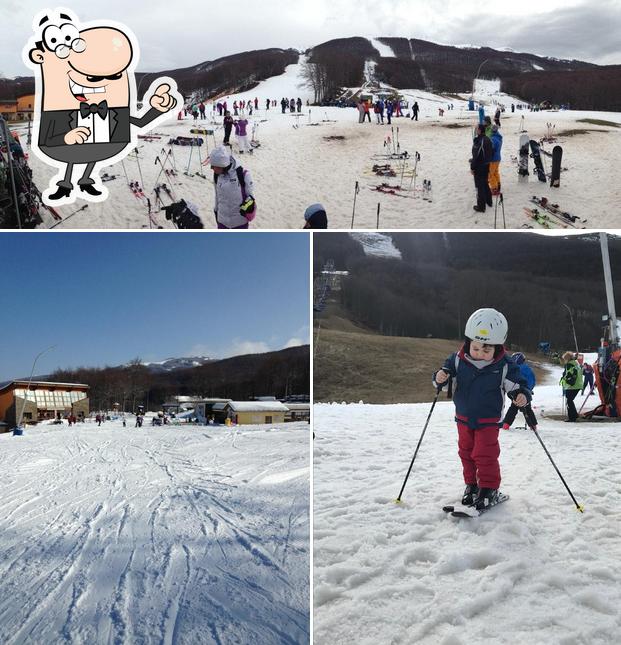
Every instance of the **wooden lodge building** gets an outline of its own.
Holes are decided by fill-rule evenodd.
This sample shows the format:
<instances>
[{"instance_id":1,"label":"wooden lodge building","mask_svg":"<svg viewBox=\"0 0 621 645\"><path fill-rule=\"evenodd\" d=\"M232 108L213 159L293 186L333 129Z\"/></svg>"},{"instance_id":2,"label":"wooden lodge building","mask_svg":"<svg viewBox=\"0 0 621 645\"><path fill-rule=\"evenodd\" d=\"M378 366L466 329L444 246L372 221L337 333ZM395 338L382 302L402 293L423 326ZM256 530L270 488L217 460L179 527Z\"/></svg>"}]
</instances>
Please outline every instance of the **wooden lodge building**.
<instances>
[{"instance_id":1,"label":"wooden lodge building","mask_svg":"<svg viewBox=\"0 0 621 645\"><path fill-rule=\"evenodd\" d=\"M89 415L88 385L81 384L58 383L39 381L32 381L29 386L28 380L17 380L0 383L0 422L6 423L8 429L15 427L23 407L23 423L33 423L47 419L55 418L59 412L64 417L72 413L77 417Z\"/></svg>"}]
</instances>

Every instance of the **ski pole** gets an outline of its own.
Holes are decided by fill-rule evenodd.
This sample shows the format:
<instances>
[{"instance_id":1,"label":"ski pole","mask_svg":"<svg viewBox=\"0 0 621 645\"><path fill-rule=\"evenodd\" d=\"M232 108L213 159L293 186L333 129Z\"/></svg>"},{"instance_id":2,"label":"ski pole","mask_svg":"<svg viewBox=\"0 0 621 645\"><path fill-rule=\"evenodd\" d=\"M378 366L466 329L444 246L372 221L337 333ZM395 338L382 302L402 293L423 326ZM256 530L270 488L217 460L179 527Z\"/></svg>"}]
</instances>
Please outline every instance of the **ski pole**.
<instances>
[{"instance_id":1,"label":"ski pole","mask_svg":"<svg viewBox=\"0 0 621 645\"><path fill-rule=\"evenodd\" d=\"M411 191L414 186L415 190L415 180L417 176L417 167L418 163L420 160L420 155L416 150L415 155L415 162L409 190Z\"/></svg>"},{"instance_id":2,"label":"ski pole","mask_svg":"<svg viewBox=\"0 0 621 645\"><path fill-rule=\"evenodd\" d=\"M189 176L189 171L192 157L194 145L190 146L190 152L187 169L186 170L184 174Z\"/></svg>"},{"instance_id":3,"label":"ski pole","mask_svg":"<svg viewBox=\"0 0 621 645\"><path fill-rule=\"evenodd\" d=\"M537 431L537 422L534 413L528 405L523 411L526 420L529 426L534 433L551 462L567 491L571 497L576 507L576 509L582 513L584 512L584 507L579 504L573 494L563 477L542 440Z\"/></svg>"},{"instance_id":4,"label":"ski pole","mask_svg":"<svg viewBox=\"0 0 621 645\"><path fill-rule=\"evenodd\" d=\"M418 452L431 417L441 391L442 391L442 387L438 387L430 410L426 421L421 434L412 459L404 481L398 496L395 501L395 503L401 503L401 498Z\"/></svg>"},{"instance_id":5,"label":"ski pole","mask_svg":"<svg viewBox=\"0 0 621 645\"><path fill-rule=\"evenodd\" d=\"M375 228L379 229L380 217L381 202L380 204L378 201L377 212L377 227Z\"/></svg>"},{"instance_id":6,"label":"ski pole","mask_svg":"<svg viewBox=\"0 0 621 645\"><path fill-rule=\"evenodd\" d=\"M502 192L500 194L500 202L502 211L503 221L503 228L506 229L506 221L504 205L504 196Z\"/></svg>"},{"instance_id":7,"label":"ski pole","mask_svg":"<svg viewBox=\"0 0 621 645\"><path fill-rule=\"evenodd\" d=\"M580 415L586 403L589 398L594 392L594 391L592 388L587 396L586 396L578 413Z\"/></svg>"},{"instance_id":8,"label":"ski pole","mask_svg":"<svg viewBox=\"0 0 621 645\"><path fill-rule=\"evenodd\" d=\"M88 204L86 204L74 211L68 215L62 220L51 226L50 229L54 228L66 221L68 219L80 212L88 208Z\"/></svg>"},{"instance_id":9,"label":"ski pole","mask_svg":"<svg viewBox=\"0 0 621 645\"><path fill-rule=\"evenodd\" d=\"M141 170L140 162L139 161L138 150L137 148L135 149L136 155L136 159L138 167L140 178L141 183L140 185L143 190L144 190L145 186L143 176Z\"/></svg>"},{"instance_id":10,"label":"ski pole","mask_svg":"<svg viewBox=\"0 0 621 645\"><path fill-rule=\"evenodd\" d=\"M354 227L355 210L356 206L356 199L359 192L359 183L360 182L356 181L355 186L355 191L353 205L352 219L351 226L352 230Z\"/></svg>"},{"instance_id":11,"label":"ski pole","mask_svg":"<svg viewBox=\"0 0 621 645\"><path fill-rule=\"evenodd\" d=\"M164 166L161 161L159 155L157 155L154 164L157 165L159 161L161 167L160 171L154 183L156 186L161 175L164 170Z\"/></svg>"}]
</instances>

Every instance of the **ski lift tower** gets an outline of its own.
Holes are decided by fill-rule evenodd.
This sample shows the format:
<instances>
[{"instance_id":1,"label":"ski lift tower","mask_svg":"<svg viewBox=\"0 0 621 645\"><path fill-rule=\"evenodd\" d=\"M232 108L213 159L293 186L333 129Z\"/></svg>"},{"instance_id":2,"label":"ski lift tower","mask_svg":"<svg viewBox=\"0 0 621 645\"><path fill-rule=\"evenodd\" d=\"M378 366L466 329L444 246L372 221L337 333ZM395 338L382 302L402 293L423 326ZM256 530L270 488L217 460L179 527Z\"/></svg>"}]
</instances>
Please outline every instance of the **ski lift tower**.
<instances>
[{"instance_id":1,"label":"ski lift tower","mask_svg":"<svg viewBox=\"0 0 621 645\"><path fill-rule=\"evenodd\" d=\"M619 340L618 323L617 319L612 280L611 268L609 255L607 234L604 232L600 232L600 242L603 266L606 292L608 309L608 315L607 320L609 327L609 350L612 352L619 348L620 343Z\"/></svg>"}]
</instances>

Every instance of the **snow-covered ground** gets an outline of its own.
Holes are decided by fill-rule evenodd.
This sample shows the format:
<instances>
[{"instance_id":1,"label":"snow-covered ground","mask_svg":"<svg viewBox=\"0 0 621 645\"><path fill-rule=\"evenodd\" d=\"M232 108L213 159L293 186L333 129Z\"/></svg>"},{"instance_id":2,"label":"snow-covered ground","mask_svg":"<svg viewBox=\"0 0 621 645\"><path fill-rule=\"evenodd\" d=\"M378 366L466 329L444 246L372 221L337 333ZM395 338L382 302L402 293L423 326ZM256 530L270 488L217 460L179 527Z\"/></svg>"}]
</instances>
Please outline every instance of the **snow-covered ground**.
<instances>
[{"instance_id":1,"label":"snow-covered ground","mask_svg":"<svg viewBox=\"0 0 621 645\"><path fill-rule=\"evenodd\" d=\"M309 643L309 425L302 422L272 426L174 426L150 427L148 418L142 429L122 428L120 421L81 424L76 427L43 425L27 430L23 437L0 435L0 468L3 474L3 494L0 509L0 641L4 643L302 643Z\"/></svg>"},{"instance_id":2,"label":"snow-covered ground","mask_svg":"<svg viewBox=\"0 0 621 645\"><path fill-rule=\"evenodd\" d=\"M463 488L452 402L440 399L434 411L399 506L395 503L430 408L430 403L410 405L319 404L314 406L314 633L317 643L372 645L378 643L430 645L554 645L611 644L619 642L621 590L618 581L621 574L620 498L621 474L618 466L621 438L618 424L597 422L564 423L541 416L541 410L560 413L559 368L552 369L546 385L536 386L534 402L539 416L539 434L578 501L585 506L584 515L578 512L534 434L522 428L501 431L502 489L511 500L477 519L457 519L444 514L441 506L459 501ZM523 425L520 413L514 426Z\"/></svg>"},{"instance_id":3,"label":"snow-covered ground","mask_svg":"<svg viewBox=\"0 0 621 645\"><path fill-rule=\"evenodd\" d=\"M390 58L396 58L394 51L390 46L383 43L379 40L371 37L370 41L373 47L377 50L381 57Z\"/></svg>"},{"instance_id":4,"label":"snow-covered ground","mask_svg":"<svg viewBox=\"0 0 621 645\"><path fill-rule=\"evenodd\" d=\"M356 181L361 189L357 197L354 228L376 229L378 202L381 206L379 226L386 229L413 228L492 228L495 222L493 209L482 215L472 211L476 193L468 162L471 155L472 130L478 115L467 110L467 94L461 98L445 97L414 89L401 91L410 104L417 100L421 109L418 123L405 118L393 119L393 131L388 125L358 124L358 112L352 108L306 107L313 94L301 85L301 64L289 66L283 75L266 80L249 93L228 97L229 107L235 98L259 99L260 109L250 117L249 133L257 125L256 137L262 145L251 155L237 157L253 175L259 211L250 228L298 229L304 224L303 213L307 206L318 201L326 207L330 228L350 228ZM588 228L613 228L619 225L618 204L621 200L621 163L616 163L621 151L621 128L577 122L584 118L604 119L621 125L621 113L574 112L510 112L510 104L518 101L498 92L494 81L477 82L475 98L485 103L487 113L493 116L497 102L506 105L501 127L504 141L501 171L507 228L517 228L534 224L523 211L532 195L545 196L565 210L588 220ZM178 122L176 117L155 129L163 138L153 141L140 141L140 160L129 157L124 162L129 181L143 181L145 191L155 205L154 183L160 170L155 158L171 148L180 175L174 180L167 179L176 199L184 198L197 205L207 228L216 227L213 216L214 190L209 166L200 166L196 148L167 146L170 136L189 136L194 121L190 116ZM91 205L62 224L58 228L138 228L150 226L146 207L129 189L121 163L105 170L117 178L103 185L111 192L107 202ZM555 124L555 131L587 129L595 132L560 137L557 143L564 148L561 187L554 190L531 174L525 183L518 183L517 158L522 114L530 137L537 140L547 134L547 123ZM385 142L388 135L401 151L421 154L415 183L406 174L414 168L412 159L407 164L403 183L399 164L391 162L398 177L376 177L371 166L388 162L380 156L386 152ZM299 97L305 102L302 115L282 114L279 106L265 111L265 98ZM372 188L383 182L414 188L414 199L379 193ZM41 189L45 189L54 171L30 154L35 180ZM212 119L212 104L208 104L207 119L196 126L214 128L216 141L222 142L221 118ZM422 200L422 179L431 180L433 202ZM83 203L78 199L75 207L65 205L59 209L64 218ZM161 212L154 216L161 227L173 228ZM206 178L183 175L189 164L190 173L201 172ZM439 110L450 104L455 107L439 117ZM207 155L205 145L199 150L203 161ZM545 167L550 171L550 158L544 156ZM55 224L48 214L44 226ZM209 149L213 148L213 137L207 137Z\"/></svg>"}]
</instances>

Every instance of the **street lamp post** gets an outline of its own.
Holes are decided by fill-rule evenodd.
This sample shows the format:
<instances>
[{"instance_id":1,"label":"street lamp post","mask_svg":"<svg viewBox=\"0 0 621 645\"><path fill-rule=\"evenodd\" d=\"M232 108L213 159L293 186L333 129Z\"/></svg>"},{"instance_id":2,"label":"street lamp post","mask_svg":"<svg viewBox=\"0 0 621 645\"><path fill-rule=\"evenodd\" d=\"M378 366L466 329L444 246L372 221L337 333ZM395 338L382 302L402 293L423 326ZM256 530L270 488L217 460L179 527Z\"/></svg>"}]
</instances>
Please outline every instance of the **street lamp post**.
<instances>
[{"instance_id":1,"label":"street lamp post","mask_svg":"<svg viewBox=\"0 0 621 645\"><path fill-rule=\"evenodd\" d=\"M575 345L577 355L579 352L577 340L574 323L573 320L573 316L571 310L567 304L561 303L563 307L565 307L568 311L569 312L572 329Z\"/></svg>"},{"instance_id":2,"label":"street lamp post","mask_svg":"<svg viewBox=\"0 0 621 645\"><path fill-rule=\"evenodd\" d=\"M24 398L24 401L19 418L17 420L16 426L19 428L23 419L28 394L34 373L36 364L39 358L44 354L52 349L56 347L56 345L49 347L38 354L34 359L30 376Z\"/></svg>"}]
</instances>

